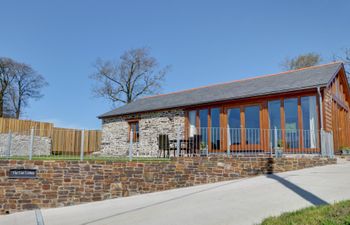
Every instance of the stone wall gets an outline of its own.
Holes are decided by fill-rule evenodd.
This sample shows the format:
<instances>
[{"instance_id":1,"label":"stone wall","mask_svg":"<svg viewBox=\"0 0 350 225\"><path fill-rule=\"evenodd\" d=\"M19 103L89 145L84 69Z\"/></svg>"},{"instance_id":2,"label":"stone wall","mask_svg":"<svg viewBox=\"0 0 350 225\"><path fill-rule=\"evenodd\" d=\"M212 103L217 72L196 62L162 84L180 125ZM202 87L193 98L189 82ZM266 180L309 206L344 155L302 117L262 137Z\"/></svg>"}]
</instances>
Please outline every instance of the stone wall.
<instances>
[{"instance_id":1,"label":"stone wall","mask_svg":"<svg viewBox=\"0 0 350 225\"><path fill-rule=\"evenodd\" d=\"M9 134L0 134L0 156L6 156L10 154L12 156L29 156L30 135L26 135L14 133L12 134L11 135L11 145L10 152L8 152L9 138ZM47 137L34 136L33 149L33 156L38 155L50 155L51 151L51 139Z\"/></svg>"},{"instance_id":2,"label":"stone wall","mask_svg":"<svg viewBox=\"0 0 350 225\"><path fill-rule=\"evenodd\" d=\"M103 119L102 130L101 150L98 154L105 155L110 155L123 156L128 155L129 147L129 127L128 120L135 119L135 118L139 119L139 142L135 142L133 145L133 154L136 156L156 156L159 154L158 147L158 143L157 139L160 134L168 134L170 139L176 139L178 131L182 137L184 133L185 115L183 110L170 110L168 111L154 112L111 118Z\"/></svg>"},{"instance_id":3,"label":"stone wall","mask_svg":"<svg viewBox=\"0 0 350 225\"><path fill-rule=\"evenodd\" d=\"M336 163L336 159L313 157L315 158L249 158L245 157L237 158L219 157L205 158L197 157L174 158L170 161L136 162L87 161L58 161L0 160L0 214L12 213L18 211L41 208L57 207L134 195L190 186L259 175L263 174L293 170ZM37 169L37 179L8 179L9 170L15 168Z\"/></svg>"}]
</instances>

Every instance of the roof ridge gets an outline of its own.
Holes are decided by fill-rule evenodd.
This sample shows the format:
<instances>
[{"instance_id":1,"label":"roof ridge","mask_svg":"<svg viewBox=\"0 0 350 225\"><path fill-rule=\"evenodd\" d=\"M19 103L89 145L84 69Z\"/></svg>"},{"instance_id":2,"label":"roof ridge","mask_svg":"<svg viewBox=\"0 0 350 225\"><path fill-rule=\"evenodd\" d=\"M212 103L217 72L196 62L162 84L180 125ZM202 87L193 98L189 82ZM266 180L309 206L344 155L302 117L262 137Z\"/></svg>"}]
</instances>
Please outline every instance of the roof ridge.
<instances>
[{"instance_id":1,"label":"roof ridge","mask_svg":"<svg viewBox=\"0 0 350 225\"><path fill-rule=\"evenodd\" d=\"M149 96L147 96L140 98L140 100L143 99L151 98L168 95L186 92L200 89L205 88L219 86L232 83L240 82L244 81L251 80L268 77L281 75L299 71L308 70L323 67L335 64L344 63L341 61L335 61L325 64L318 65L307 67L305 67L297 69L291 70L275 73L263 75L260 75L252 77L244 78L242 79L225 82L214 84L201 86L201 87L192 88L183 90L177 91L161 94Z\"/></svg>"}]
</instances>

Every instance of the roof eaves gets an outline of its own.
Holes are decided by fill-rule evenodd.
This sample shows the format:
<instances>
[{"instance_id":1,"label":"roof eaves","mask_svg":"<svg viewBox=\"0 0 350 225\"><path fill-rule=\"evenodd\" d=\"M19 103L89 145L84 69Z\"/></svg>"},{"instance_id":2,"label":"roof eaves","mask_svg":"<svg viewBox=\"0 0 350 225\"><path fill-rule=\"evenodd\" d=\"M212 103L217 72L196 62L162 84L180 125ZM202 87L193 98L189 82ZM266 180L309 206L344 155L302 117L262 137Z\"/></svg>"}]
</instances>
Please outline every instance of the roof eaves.
<instances>
[{"instance_id":1,"label":"roof eaves","mask_svg":"<svg viewBox=\"0 0 350 225\"><path fill-rule=\"evenodd\" d=\"M331 79L328 81L327 86L328 87L329 87L339 72L343 67L344 69L344 64L341 62L338 67L334 74L333 74Z\"/></svg>"},{"instance_id":2,"label":"roof eaves","mask_svg":"<svg viewBox=\"0 0 350 225\"><path fill-rule=\"evenodd\" d=\"M144 110L125 113L116 114L112 114L108 115L110 113L108 113L103 114L97 117L100 119L111 118L115 117L124 116L136 113L143 113L152 112L160 110L167 110L172 109L185 108L191 106L197 106L209 104L216 102L226 102L232 100L238 100L247 98L265 96L263 95L279 94L287 92L296 91L302 91L311 89L319 87L327 87L327 83L323 83L323 84L314 85L301 88L295 88L285 89L277 91L271 92L266 92L255 95L246 95L223 99L213 101L203 102L195 104L191 104L181 105L182 104L171 106L173 107L159 108L155 108L151 110Z\"/></svg>"},{"instance_id":3,"label":"roof eaves","mask_svg":"<svg viewBox=\"0 0 350 225\"><path fill-rule=\"evenodd\" d=\"M210 87L214 87L224 85L241 82L245 81L254 80L262 78L278 76L292 73L301 71L317 69L320 68L325 67L336 64L344 64L340 61L336 61L334 62L330 62L330 63L312 66L291 70L275 73L262 75L235 80L226 82L208 85L184 90L177 91L161 94L149 96L146 96L139 99L144 99L158 97L162 96L169 95L191 91Z\"/></svg>"}]
</instances>

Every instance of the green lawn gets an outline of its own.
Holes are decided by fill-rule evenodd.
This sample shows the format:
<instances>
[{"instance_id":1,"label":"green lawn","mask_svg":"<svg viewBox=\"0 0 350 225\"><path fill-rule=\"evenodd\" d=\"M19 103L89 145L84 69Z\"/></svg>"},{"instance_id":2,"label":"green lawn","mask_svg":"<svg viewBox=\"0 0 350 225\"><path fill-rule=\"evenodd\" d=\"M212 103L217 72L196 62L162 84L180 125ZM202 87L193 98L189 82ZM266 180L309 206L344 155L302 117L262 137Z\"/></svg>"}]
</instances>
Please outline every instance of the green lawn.
<instances>
[{"instance_id":1,"label":"green lawn","mask_svg":"<svg viewBox=\"0 0 350 225\"><path fill-rule=\"evenodd\" d=\"M315 207L311 207L296 211L295 212L285 213L277 217L271 217L264 220L260 225L350 225L350 201L344 201L331 205L327 205Z\"/></svg>"}]
</instances>

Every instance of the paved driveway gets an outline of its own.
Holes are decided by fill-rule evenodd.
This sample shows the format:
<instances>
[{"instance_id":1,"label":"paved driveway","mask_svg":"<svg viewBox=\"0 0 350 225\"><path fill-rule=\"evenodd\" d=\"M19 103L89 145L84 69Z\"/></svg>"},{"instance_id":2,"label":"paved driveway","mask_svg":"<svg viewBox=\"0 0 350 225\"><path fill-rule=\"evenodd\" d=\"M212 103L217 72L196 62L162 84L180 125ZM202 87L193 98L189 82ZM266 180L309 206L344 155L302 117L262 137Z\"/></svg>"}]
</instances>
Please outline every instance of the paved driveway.
<instances>
[{"instance_id":1,"label":"paved driveway","mask_svg":"<svg viewBox=\"0 0 350 225\"><path fill-rule=\"evenodd\" d=\"M344 162L339 164L282 173L278 174L198 186L142 195L72 206L53 209L41 209L44 225L60 225L64 224L75 225L118 225L204 225L251 224L260 222L265 217L313 205L332 203L344 199L350 199L350 162ZM31 211L0 217L0 224L12 225L17 224L37 224L36 217L40 222L40 212Z\"/></svg>"}]
</instances>

